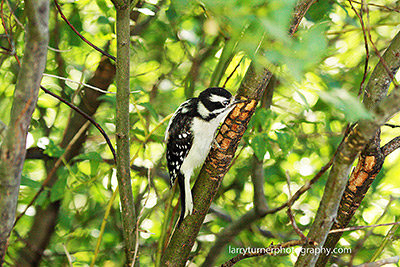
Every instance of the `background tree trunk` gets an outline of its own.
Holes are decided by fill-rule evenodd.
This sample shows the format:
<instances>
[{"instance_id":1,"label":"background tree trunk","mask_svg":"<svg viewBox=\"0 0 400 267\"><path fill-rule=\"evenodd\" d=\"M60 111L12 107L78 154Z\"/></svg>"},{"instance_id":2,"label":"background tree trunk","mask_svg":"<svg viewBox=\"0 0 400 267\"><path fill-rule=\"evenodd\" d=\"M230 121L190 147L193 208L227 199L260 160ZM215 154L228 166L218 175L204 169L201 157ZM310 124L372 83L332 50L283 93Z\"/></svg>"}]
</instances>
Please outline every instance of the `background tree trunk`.
<instances>
[{"instance_id":1,"label":"background tree trunk","mask_svg":"<svg viewBox=\"0 0 400 267\"><path fill-rule=\"evenodd\" d=\"M42 76L46 63L46 59L48 38L49 0L36 0L38 1L27 0L25 3L25 8L28 19L27 30L24 55L18 76L17 82L14 93L14 100L9 123L0 150L0 211L2 222L0 225L0 265L2 264L7 247L8 237L13 226L17 202L22 170L25 158L26 148L26 138L32 115L37 102L39 87Z\"/></svg>"}]
</instances>

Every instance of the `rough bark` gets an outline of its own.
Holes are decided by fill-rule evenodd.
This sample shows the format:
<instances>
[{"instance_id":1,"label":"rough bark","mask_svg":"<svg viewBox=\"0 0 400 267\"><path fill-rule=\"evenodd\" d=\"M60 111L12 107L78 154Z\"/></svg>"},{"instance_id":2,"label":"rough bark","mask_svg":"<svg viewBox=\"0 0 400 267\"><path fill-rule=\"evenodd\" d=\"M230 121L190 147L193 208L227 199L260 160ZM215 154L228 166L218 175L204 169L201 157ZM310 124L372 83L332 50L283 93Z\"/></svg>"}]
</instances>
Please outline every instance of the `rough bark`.
<instances>
[{"instance_id":1,"label":"rough bark","mask_svg":"<svg viewBox=\"0 0 400 267\"><path fill-rule=\"evenodd\" d=\"M251 66L240 88L237 96L248 101L242 104L238 104L234 110L230 113L225 121L222 125L219 133L216 138L221 148L213 147L211 150L200 172L192 191L193 192L194 206L193 215L186 217L179 228L176 229L161 259L161 266L185 266L188 257L192 247L213 199L216 195L221 182L227 171L239 143L247 127L249 121L254 112L261 95L267 84L271 75L269 71L257 69Z\"/></svg>"},{"instance_id":2,"label":"rough bark","mask_svg":"<svg viewBox=\"0 0 400 267\"><path fill-rule=\"evenodd\" d=\"M395 88L390 95L385 98L381 101L375 101L376 104L371 106L370 110L373 115L372 119L359 121L355 127L350 131L339 149L339 153L335 159L333 164L317 214L309 233L308 238L318 243L318 247L322 247L326 240L329 232L336 218L341 200L338 196L342 196L346 187L351 166L357 156L366 146L376 134L382 125L391 117L400 110L398 105L400 98L400 92L399 88ZM303 253L298 259L295 266L314 266L319 256L313 253ZM370 89L367 89L367 94L371 94L375 89L377 92L382 89L373 85ZM400 56L398 48L393 55L397 60ZM390 85L390 80L383 83L388 86ZM306 245L304 249L310 248L310 245ZM366 171L371 169L366 165ZM390 68L391 73L396 70ZM376 80L371 79L373 83ZM385 75L383 78L387 79ZM367 182L369 179L365 179ZM388 73L385 74L390 76Z\"/></svg>"},{"instance_id":3,"label":"rough bark","mask_svg":"<svg viewBox=\"0 0 400 267\"><path fill-rule=\"evenodd\" d=\"M380 171L384 162L385 158L388 154L380 146L380 131L377 131L374 137L369 142L361 153L356 167L353 171L348 182L340 203L336 221L331 229L338 229L346 227L352 218L375 178ZM368 110L374 109L386 96L390 85L392 81L390 75L382 64L386 64L392 75L394 76L400 66L400 33L398 33L393 40L383 56L382 60L378 63L371 76L368 82L364 96L363 103ZM333 233L328 236L326 241L323 247L330 248L334 248L341 237L343 233ZM316 266L325 266L331 255L329 254L321 254L318 259Z\"/></svg>"},{"instance_id":4,"label":"rough bark","mask_svg":"<svg viewBox=\"0 0 400 267\"><path fill-rule=\"evenodd\" d=\"M161 259L161 266L184 266L187 260L191 249L210 206L217 192L221 182L227 171L238 145L252 115L262 95L272 76L271 72L265 69L259 67L252 63L248 70L238 91L237 97L241 97L248 100L247 104L237 106L230 114L222 125L220 131L216 139L220 145L221 149L213 147L204 164L193 188L194 210L194 214L183 221L182 225L175 231ZM310 6L316 1L314 0L300 0L296 5L289 34L295 32L301 20ZM254 213L249 213L248 216L261 218L254 210Z\"/></svg>"},{"instance_id":5,"label":"rough bark","mask_svg":"<svg viewBox=\"0 0 400 267\"><path fill-rule=\"evenodd\" d=\"M27 0L25 3L25 11L28 18L24 54L14 93L14 97L9 124L3 139L3 143L0 149L0 211L2 222L0 225L0 265L2 265L7 248L9 235L13 225L18 197L21 174L24 162L26 150L26 138L31 119L37 100L40 83L45 66L47 54L48 34L49 4L48 0L39 0L35 1Z\"/></svg>"}]
</instances>

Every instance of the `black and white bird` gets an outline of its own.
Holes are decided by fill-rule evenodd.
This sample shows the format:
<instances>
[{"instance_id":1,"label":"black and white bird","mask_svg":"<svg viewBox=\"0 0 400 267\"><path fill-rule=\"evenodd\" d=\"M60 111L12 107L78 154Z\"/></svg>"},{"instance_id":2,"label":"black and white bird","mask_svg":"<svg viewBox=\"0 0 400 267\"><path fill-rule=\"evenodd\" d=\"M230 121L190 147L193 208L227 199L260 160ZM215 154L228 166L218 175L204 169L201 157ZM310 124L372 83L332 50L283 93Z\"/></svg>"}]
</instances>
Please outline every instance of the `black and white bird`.
<instances>
[{"instance_id":1,"label":"black and white bird","mask_svg":"<svg viewBox=\"0 0 400 267\"><path fill-rule=\"evenodd\" d=\"M190 179L193 174L195 168L203 164L214 140L218 128L220 124L234 107L237 103L244 102L234 98L228 91L223 88L215 87L217 88L209 88L201 92L197 98L191 98L180 105L171 118L165 133L165 140L167 144L167 148L166 155L170 178L170 187L178 179L181 201L181 214L178 223L178 227L185 217L192 214L193 208L193 203L190 185Z\"/></svg>"}]
</instances>

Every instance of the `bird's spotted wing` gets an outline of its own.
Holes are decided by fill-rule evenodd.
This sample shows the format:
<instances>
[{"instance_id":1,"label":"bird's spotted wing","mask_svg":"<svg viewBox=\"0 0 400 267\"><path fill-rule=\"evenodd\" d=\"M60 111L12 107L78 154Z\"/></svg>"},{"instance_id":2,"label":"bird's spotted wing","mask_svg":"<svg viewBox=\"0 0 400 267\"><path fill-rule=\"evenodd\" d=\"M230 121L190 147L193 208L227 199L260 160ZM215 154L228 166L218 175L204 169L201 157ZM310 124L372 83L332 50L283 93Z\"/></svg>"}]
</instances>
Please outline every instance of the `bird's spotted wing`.
<instances>
[{"instance_id":1,"label":"bird's spotted wing","mask_svg":"<svg viewBox=\"0 0 400 267\"><path fill-rule=\"evenodd\" d=\"M193 135L191 131L191 124L192 122L188 116L183 116L182 112L178 112L179 108L174 115L170 124L174 127L168 127L167 144L167 153L166 155L170 178L170 185L172 186L176 179L180 170L181 166L191 147L193 142Z\"/></svg>"}]
</instances>

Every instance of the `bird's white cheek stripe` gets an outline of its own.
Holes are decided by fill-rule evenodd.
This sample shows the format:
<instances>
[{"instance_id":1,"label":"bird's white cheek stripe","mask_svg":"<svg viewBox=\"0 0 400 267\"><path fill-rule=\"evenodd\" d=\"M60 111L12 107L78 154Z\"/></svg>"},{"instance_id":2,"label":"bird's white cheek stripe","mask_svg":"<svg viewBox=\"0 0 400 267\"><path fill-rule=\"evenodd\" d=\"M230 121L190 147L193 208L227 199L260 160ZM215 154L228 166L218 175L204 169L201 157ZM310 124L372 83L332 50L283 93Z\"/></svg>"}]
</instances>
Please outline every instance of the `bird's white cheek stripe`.
<instances>
[{"instance_id":1,"label":"bird's white cheek stripe","mask_svg":"<svg viewBox=\"0 0 400 267\"><path fill-rule=\"evenodd\" d=\"M201 117L205 118L208 117L209 113L210 113L208 109L200 102L198 102L198 111L197 109L198 113L202 116Z\"/></svg>"},{"instance_id":2,"label":"bird's white cheek stripe","mask_svg":"<svg viewBox=\"0 0 400 267\"><path fill-rule=\"evenodd\" d=\"M212 94L210 98L209 98L211 102L219 102L221 103L229 99L226 99L228 98L218 95Z\"/></svg>"}]
</instances>

